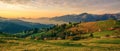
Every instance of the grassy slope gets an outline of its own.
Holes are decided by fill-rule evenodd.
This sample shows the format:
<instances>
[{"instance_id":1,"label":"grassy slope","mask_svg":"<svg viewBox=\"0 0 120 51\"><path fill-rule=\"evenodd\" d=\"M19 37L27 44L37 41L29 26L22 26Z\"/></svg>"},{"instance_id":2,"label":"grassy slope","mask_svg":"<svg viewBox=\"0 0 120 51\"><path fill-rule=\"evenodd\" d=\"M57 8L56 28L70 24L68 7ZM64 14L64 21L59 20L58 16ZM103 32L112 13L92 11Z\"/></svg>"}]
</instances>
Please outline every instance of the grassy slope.
<instances>
[{"instance_id":1,"label":"grassy slope","mask_svg":"<svg viewBox=\"0 0 120 51\"><path fill-rule=\"evenodd\" d=\"M82 30L86 32L88 31L89 32L95 32L99 30L100 28L101 31L108 30L108 29L116 26L117 24L118 23L114 20L108 20L104 21L92 22L83 23L79 24L75 27L70 28L71 31ZM120 25L119 26L120 28Z\"/></svg>"},{"instance_id":2,"label":"grassy slope","mask_svg":"<svg viewBox=\"0 0 120 51\"><path fill-rule=\"evenodd\" d=\"M12 36L12 35L4 33L0 33L0 37L8 37Z\"/></svg>"}]
</instances>

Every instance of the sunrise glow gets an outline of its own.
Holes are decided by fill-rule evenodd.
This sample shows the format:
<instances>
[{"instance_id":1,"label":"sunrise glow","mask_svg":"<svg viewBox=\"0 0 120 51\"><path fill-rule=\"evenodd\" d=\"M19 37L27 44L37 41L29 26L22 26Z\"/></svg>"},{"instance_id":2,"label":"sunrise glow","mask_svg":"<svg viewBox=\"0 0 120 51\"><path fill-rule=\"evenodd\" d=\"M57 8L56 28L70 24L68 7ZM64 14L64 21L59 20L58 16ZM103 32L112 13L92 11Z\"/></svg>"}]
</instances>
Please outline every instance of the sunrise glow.
<instances>
[{"instance_id":1,"label":"sunrise glow","mask_svg":"<svg viewBox=\"0 0 120 51\"><path fill-rule=\"evenodd\" d=\"M0 16L10 18L25 17L30 18L28 17L32 18L47 17L52 17L64 15L69 14L78 14L86 12L88 13L97 14L113 13L118 13L120 9L119 4L120 6L120 0L8 0L10 1L6 0L0 0Z\"/></svg>"}]
</instances>

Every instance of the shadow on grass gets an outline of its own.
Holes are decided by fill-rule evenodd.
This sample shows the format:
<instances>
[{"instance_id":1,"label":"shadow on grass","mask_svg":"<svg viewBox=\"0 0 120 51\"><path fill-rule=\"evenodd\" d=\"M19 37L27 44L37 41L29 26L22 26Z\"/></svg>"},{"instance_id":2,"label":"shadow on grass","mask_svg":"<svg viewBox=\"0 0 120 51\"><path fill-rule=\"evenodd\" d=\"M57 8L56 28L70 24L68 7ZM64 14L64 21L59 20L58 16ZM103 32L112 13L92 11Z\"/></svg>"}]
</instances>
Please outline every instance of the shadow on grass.
<instances>
[{"instance_id":1,"label":"shadow on grass","mask_svg":"<svg viewBox=\"0 0 120 51\"><path fill-rule=\"evenodd\" d=\"M53 43L49 42L45 42L45 43L53 45L61 46L72 47L83 47L85 46L80 43L78 44L70 42L64 42L60 43L62 42Z\"/></svg>"},{"instance_id":2,"label":"shadow on grass","mask_svg":"<svg viewBox=\"0 0 120 51\"><path fill-rule=\"evenodd\" d=\"M66 46L71 47L81 47L85 46L80 43L74 43L69 41L67 42L49 42L42 40L30 40L30 41L38 43L48 44L53 45L60 46L64 46L68 47Z\"/></svg>"},{"instance_id":3,"label":"shadow on grass","mask_svg":"<svg viewBox=\"0 0 120 51\"><path fill-rule=\"evenodd\" d=\"M0 40L0 44L4 43L8 43L6 41Z\"/></svg>"}]
</instances>

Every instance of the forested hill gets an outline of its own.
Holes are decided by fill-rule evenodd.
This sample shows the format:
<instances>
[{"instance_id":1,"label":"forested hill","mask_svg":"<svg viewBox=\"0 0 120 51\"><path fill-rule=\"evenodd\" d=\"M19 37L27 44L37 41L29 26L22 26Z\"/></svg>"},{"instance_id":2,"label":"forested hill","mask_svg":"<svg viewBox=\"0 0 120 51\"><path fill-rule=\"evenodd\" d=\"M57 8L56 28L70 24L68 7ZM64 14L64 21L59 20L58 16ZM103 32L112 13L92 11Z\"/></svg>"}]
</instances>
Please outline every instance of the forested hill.
<instances>
[{"instance_id":1,"label":"forested hill","mask_svg":"<svg viewBox=\"0 0 120 51\"><path fill-rule=\"evenodd\" d=\"M77 37L79 39L84 38L82 39L87 38L90 36L93 36L94 34L94 37L99 37L108 36L106 35L111 36L119 36L120 34L119 30L120 32L120 21L112 20L113 19L104 21L90 22L86 22L72 23L71 22L68 24L57 25L51 28L50 28L39 30L35 33L31 34L25 34L20 37L24 36L22 37L29 39L29 38L32 39L73 39Z\"/></svg>"},{"instance_id":2,"label":"forested hill","mask_svg":"<svg viewBox=\"0 0 120 51\"><path fill-rule=\"evenodd\" d=\"M12 33L17 33L22 32L26 30L28 30L36 28L40 29L43 28L47 28L52 26L54 25L47 24L49 25L45 24L33 23L29 22L21 21L23 20L12 19L0 18L0 32L4 32L14 34Z\"/></svg>"}]
</instances>

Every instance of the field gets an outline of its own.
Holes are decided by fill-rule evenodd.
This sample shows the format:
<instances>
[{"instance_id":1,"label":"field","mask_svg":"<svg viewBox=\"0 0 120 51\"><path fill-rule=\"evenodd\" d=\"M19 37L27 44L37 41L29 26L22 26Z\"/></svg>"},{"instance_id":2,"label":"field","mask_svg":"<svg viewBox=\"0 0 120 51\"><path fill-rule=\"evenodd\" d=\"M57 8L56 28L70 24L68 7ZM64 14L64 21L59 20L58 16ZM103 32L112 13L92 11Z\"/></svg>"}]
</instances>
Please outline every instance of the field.
<instances>
[{"instance_id":1,"label":"field","mask_svg":"<svg viewBox=\"0 0 120 51\"><path fill-rule=\"evenodd\" d=\"M120 22L119 25L116 21L112 20L107 20L109 21L103 21L93 22L76 24L76 23L71 24L73 23L66 25L64 24L60 26L57 25L49 30L50 29L36 30L32 30L27 32L23 32L19 34L12 35L3 33L0 34L0 51L120 51ZM84 33L85 32L87 33ZM91 33L92 32L94 33ZM58 39L59 38L61 39Z\"/></svg>"},{"instance_id":2,"label":"field","mask_svg":"<svg viewBox=\"0 0 120 51\"><path fill-rule=\"evenodd\" d=\"M120 39L118 38L104 38L106 39L102 38L98 39L94 38L90 39L86 39L77 41L67 40L44 40L46 41L38 40L30 40L22 39L7 37L8 38L1 37L0 40L0 51L120 51Z\"/></svg>"}]
</instances>

